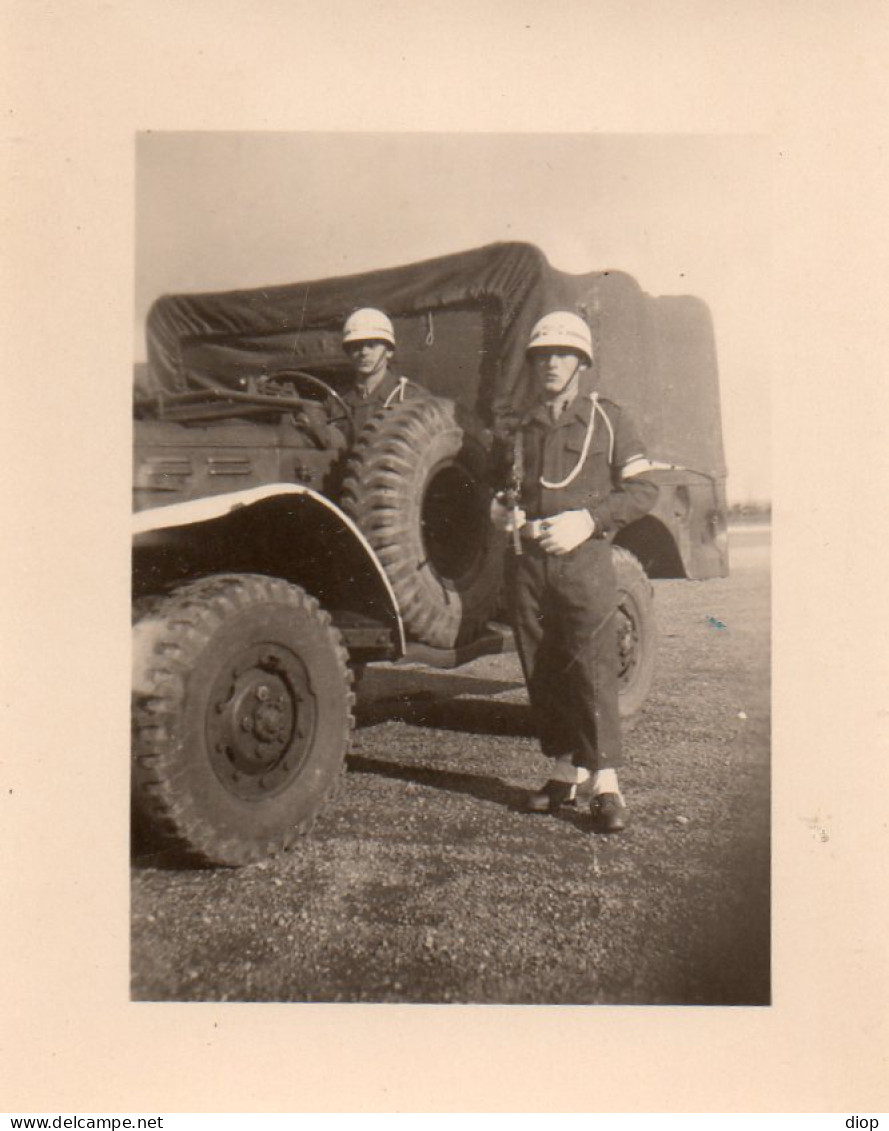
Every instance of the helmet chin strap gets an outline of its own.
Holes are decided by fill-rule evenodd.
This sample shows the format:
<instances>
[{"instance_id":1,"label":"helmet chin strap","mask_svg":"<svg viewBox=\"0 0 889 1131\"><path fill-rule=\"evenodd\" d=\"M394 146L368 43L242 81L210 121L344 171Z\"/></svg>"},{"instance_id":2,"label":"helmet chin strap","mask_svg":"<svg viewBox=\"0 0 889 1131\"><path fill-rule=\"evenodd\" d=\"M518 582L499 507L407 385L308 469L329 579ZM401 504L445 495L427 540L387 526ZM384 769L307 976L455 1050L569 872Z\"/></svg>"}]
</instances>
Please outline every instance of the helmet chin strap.
<instances>
[{"instance_id":1,"label":"helmet chin strap","mask_svg":"<svg viewBox=\"0 0 889 1131\"><path fill-rule=\"evenodd\" d=\"M391 356L391 352L385 352L371 373L360 375L360 384L367 390L374 388L378 385L385 375Z\"/></svg>"},{"instance_id":2,"label":"helmet chin strap","mask_svg":"<svg viewBox=\"0 0 889 1131\"><path fill-rule=\"evenodd\" d=\"M384 354L378 362L374 369L367 377L368 380L373 380L381 377L385 374L388 367L389 357Z\"/></svg>"},{"instance_id":3,"label":"helmet chin strap","mask_svg":"<svg viewBox=\"0 0 889 1131\"><path fill-rule=\"evenodd\" d=\"M560 400L565 399L565 400L572 399L577 393L579 385L580 375L583 369L586 368L578 357L578 364L571 378L566 384L561 391L551 396L547 395L545 399L548 405Z\"/></svg>"}]
</instances>

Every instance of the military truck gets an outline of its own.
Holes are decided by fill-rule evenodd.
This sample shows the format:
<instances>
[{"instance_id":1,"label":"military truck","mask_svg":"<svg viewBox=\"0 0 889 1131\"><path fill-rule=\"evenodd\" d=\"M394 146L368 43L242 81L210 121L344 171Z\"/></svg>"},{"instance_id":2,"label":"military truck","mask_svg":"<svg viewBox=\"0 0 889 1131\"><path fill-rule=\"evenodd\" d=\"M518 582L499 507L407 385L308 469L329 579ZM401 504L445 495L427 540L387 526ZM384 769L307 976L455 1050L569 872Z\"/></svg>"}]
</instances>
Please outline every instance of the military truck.
<instances>
[{"instance_id":1,"label":"military truck","mask_svg":"<svg viewBox=\"0 0 889 1131\"><path fill-rule=\"evenodd\" d=\"M550 308L575 309L591 325L600 390L632 408L647 442L661 496L653 512L619 532L613 543L620 598L615 634L620 666L621 712L629 724L639 712L651 685L657 637L650 578L712 578L727 574L725 482L716 359L710 313L698 298L649 296L626 274L609 270L574 276L552 269L537 247L506 242L397 268L304 283L222 293L167 296L155 301L147 321L147 363L138 374L135 399L133 793L135 818L155 836L203 862L237 866L290 847L309 827L340 781L353 722L355 687L367 663L415 661L449 668L509 646L500 590L505 541L489 524L491 454L497 438L533 394L523 351L532 323ZM340 326L360 306L382 307L394 321L398 345L394 366L430 393L380 411L357 434L342 396L352 378L340 345Z\"/></svg>"}]
</instances>

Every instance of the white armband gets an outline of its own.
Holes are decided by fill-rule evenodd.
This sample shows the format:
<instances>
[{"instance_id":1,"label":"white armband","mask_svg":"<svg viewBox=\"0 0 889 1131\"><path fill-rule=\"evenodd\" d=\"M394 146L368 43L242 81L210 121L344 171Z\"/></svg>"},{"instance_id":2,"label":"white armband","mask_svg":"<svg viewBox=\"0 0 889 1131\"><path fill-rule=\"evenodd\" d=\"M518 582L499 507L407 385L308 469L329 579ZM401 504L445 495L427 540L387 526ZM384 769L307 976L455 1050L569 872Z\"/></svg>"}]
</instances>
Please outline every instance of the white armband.
<instances>
[{"instance_id":1,"label":"white armband","mask_svg":"<svg viewBox=\"0 0 889 1131\"><path fill-rule=\"evenodd\" d=\"M628 479L639 475L654 469L652 464L644 455L638 454L631 457L623 466L621 470L621 479Z\"/></svg>"}]
</instances>

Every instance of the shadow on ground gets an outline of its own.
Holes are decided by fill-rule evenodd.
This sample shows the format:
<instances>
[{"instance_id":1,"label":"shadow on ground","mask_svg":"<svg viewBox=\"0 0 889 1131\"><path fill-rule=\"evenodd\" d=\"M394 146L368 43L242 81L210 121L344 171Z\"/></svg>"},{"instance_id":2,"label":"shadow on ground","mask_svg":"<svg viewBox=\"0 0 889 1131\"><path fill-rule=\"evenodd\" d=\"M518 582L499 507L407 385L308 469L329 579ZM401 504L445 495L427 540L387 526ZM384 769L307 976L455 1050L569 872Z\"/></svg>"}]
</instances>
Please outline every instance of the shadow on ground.
<instances>
[{"instance_id":1,"label":"shadow on ground","mask_svg":"<svg viewBox=\"0 0 889 1131\"><path fill-rule=\"evenodd\" d=\"M524 812L528 790L513 786L499 778L483 775L394 762L352 754L347 757L347 768L349 773L373 775L392 780L408 782L420 786L473 797L479 800L495 803L515 812ZM582 824L589 818L585 808L570 805L547 817L576 825Z\"/></svg>"}]
</instances>

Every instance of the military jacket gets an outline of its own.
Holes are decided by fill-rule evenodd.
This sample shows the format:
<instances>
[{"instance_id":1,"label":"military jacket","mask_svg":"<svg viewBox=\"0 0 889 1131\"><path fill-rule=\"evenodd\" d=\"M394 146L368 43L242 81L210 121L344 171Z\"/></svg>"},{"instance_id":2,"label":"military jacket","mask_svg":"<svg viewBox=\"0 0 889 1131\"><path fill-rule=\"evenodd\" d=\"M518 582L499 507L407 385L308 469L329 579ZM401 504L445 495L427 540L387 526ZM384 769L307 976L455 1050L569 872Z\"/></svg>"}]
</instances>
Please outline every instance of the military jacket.
<instances>
[{"instance_id":1,"label":"military jacket","mask_svg":"<svg viewBox=\"0 0 889 1131\"><path fill-rule=\"evenodd\" d=\"M520 477L519 505L530 519L546 518L565 511L587 509L595 523L594 537L602 538L646 514L657 501L658 488L646 475L650 467L643 444L629 412L616 402L594 395L588 385L584 385L554 423L547 405L542 402L521 419L506 444L511 475Z\"/></svg>"},{"instance_id":2,"label":"military jacket","mask_svg":"<svg viewBox=\"0 0 889 1131\"><path fill-rule=\"evenodd\" d=\"M365 397L359 385L355 385L344 394L344 400L352 413L356 435L375 412L382 407L424 395L426 390L404 378L400 378L387 369L386 374L369 395Z\"/></svg>"}]
</instances>

